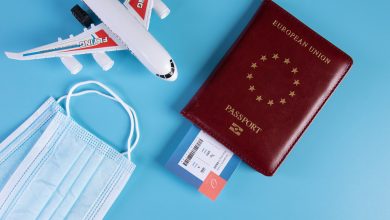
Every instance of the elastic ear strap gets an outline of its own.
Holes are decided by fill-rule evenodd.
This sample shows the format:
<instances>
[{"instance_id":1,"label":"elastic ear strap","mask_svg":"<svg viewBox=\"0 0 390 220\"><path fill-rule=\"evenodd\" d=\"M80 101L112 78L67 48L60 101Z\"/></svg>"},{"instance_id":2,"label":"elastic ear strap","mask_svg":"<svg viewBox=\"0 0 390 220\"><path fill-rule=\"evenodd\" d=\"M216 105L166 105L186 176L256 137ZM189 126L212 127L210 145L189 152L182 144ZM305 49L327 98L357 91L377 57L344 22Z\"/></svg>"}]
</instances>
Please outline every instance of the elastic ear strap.
<instances>
[{"instance_id":1,"label":"elastic ear strap","mask_svg":"<svg viewBox=\"0 0 390 220\"><path fill-rule=\"evenodd\" d=\"M70 104L70 98L77 96L81 96L90 93L94 93L104 97L115 101L122 105L122 106L128 114L130 119L130 130L129 135L127 141L127 155L130 160L131 156L131 152L134 150L138 143L140 135L139 132L138 120L137 115L133 108L127 104L114 92L104 84L97 81L84 81L86 82L81 82L74 85L69 91L68 95L66 95L66 101L65 106L67 115L71 117ZM111 95L107 95L96 90L86 90L78 93L74 93L76 89L82 86L91 84L97 85L106 91ZM136 137L133 144L130 143L133 138L134 130L136 133ZM58 102L62 101L65 97L58 98Z\"/></svg>"},{"instance_id":2,"label":"elastic ear strap","mask_svg":"<svg viewBox=\"0 0 390 220\"><path fill-rule=\"evenodd\" d=\"M140 135L139 136L139 132L138 119L135 110L126 103L125 102L126 107L133 113L135 128L136 135L137 135L135 140L129 151L124 152L124 154L128 154L128 152L132 152L132 151L138 143ZM85 91L77 92L72 94L71 97L76 97L88 94L96 94L112 100L116 102L118 102L116 99L109 95L108 95L96 90L83 90ZM57 102L60 103L67 98L67 95L65 95L57 99Z\"/></svg>"},{"instance_id":3,"label":"elastic ear strap","mask_svg":"<svg viewBox=\"0 0 390 220\"><path fill-rule=\"evenodd\" d=\"M117 100L112 97L113 96L108 95L96 90L82 90L84 91L74 93L73 92L72 97L76 97L88 94L96 94L107 98L112 100L116 102ZM60 103L67 98L67 95L65 95L57 99L57 102Z\"/></svg>"}]
</instances>

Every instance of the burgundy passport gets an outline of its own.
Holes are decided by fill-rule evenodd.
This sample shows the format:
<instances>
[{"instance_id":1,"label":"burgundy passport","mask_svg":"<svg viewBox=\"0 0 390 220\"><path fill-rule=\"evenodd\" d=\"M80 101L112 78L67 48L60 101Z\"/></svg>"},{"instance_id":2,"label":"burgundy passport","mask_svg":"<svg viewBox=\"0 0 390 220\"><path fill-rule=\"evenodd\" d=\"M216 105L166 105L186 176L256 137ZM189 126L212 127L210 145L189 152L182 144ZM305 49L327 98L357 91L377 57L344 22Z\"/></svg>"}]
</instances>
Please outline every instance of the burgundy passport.
<instances>
[{"instance_id":1,"label":"burgundy passport","mask_svg":"<svg viewBox=\"0 0 390 220\"><path fill-rule=\"evenodd\" d=\"M348 71L352 64L352 59L346 54L273 2L266 0L262 4L258 11L246 29L206 82L182 111L183 115L232 151L253 168L265 175L269 176L273 175L292 148Z\"/></svg>"}]
</instances>

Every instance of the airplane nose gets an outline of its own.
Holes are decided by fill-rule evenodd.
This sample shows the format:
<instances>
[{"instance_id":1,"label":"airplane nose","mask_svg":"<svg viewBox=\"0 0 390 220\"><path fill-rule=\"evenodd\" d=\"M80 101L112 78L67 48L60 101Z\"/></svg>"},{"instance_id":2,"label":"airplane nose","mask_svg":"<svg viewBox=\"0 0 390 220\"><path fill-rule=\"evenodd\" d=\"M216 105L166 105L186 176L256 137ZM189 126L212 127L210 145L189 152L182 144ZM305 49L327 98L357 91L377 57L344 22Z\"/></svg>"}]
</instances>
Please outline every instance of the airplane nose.
<instances>
[{"instance_id":1,"label":"airplane nose","mask_svg":"<svg viewBox=\"0 0 390 220\"><path fill-rule=\"evenodd\" d=\"M175 64L173 60L170 60L170 64L171 70L170 72L164 75L157 74L155 74L159 77L167 81L172 81L172 82L176 80L178 77L178 71Z\"/></svg>"}]
</instances>

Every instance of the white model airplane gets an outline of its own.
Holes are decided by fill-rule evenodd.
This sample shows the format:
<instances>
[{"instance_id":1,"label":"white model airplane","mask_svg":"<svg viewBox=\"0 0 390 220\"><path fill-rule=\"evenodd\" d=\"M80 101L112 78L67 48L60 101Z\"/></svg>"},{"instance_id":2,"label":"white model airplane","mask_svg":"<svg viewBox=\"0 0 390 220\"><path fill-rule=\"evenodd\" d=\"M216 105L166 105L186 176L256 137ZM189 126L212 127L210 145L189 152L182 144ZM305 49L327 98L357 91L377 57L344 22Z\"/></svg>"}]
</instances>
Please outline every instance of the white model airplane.
<instances>
[{"instance_id":1,"label":"white model airplane","mask_svg":"<svg viewBox=\"0 0 390 220\"><path fill-rule=\"evenodd\" d=\"M70 35L70 38L63 40L59 38L57 42L19 53L14 53L6 52L7 57L18 60L27 60L59 57L64 65L72 74L76 74L81 71L83 65L73 56L83 54L91 54L97 63L106 71L113 67L114 61L104 52L123 50L130 50L135 57L151 72L158 77L168 81L175 81L178 76L178 71L174 62L170 55L148 31L152 8L162 20L169 15L170 11L168 7L160 0L126 0L122 3L117 0L83 0L86 5L93 11L102 22L96 26L92 24L92 19L78 5L72 11L78 20L85 25L84 32L76 36Z\"/></svg>"}]
</instances>

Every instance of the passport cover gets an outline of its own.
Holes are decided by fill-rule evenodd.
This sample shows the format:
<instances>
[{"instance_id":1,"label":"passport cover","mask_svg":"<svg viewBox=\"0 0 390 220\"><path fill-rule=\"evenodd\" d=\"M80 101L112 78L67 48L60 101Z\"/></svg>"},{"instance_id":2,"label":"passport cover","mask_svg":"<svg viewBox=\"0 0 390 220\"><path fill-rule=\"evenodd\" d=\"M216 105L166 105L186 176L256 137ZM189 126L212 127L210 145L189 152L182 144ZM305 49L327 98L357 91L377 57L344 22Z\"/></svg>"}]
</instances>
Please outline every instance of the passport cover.
<instances>
[{"instance_id":1,"label":"passport cover","mask_svg":"<svg viewBox=\"0 0 390 220\"><path fill-rule=\"evenodd\" d=\"M353 60L346 54L273 2L266 0L262 4L258 11L243 33L206 82L183 110L182 114L191 121L228 148L253 168L265 175L272 176L350 68Z\"/></svg>"}]
</instances>

